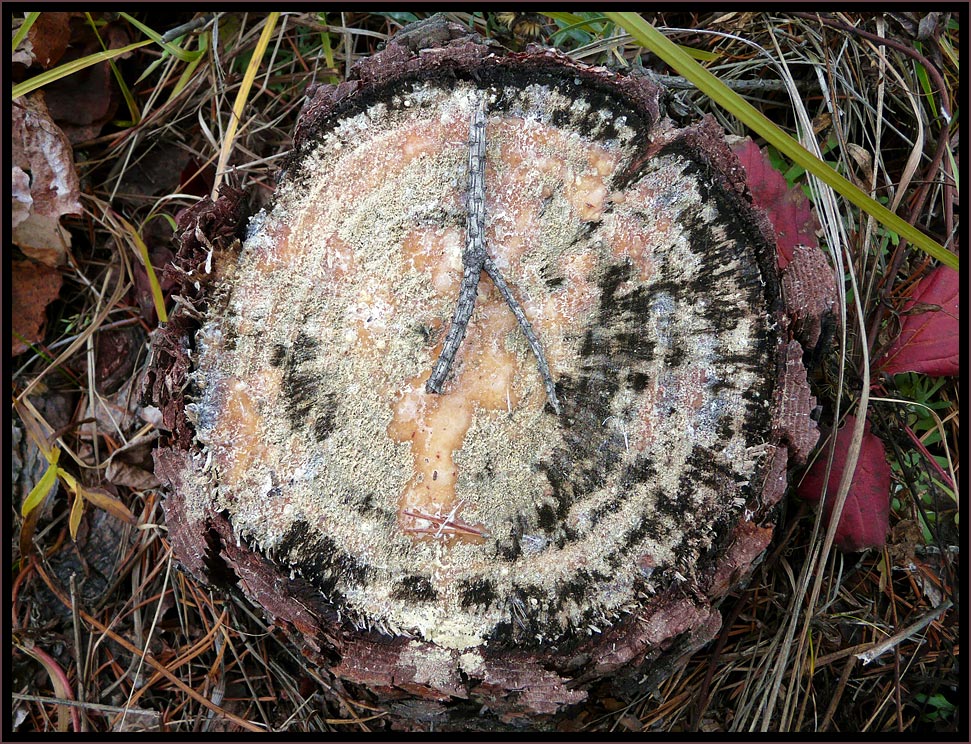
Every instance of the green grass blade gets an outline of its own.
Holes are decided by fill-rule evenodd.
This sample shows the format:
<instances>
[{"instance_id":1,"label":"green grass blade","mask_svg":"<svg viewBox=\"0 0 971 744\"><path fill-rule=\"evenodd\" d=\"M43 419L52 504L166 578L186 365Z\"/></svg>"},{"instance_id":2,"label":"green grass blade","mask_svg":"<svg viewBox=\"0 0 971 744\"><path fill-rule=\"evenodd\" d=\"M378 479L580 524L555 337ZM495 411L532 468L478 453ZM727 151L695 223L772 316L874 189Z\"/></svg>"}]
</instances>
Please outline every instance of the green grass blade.
<instances>
[{"instance_id":1,"label":"green grass blade","mask_svg":"<svg viewBox=\"0 0 971 744\"><path fill-rule=\"evenodd\" d=\"M140 120L140 112L139 112L133 96L114 60L108 60L110 67L128 108L132 125L137 125ZM97 26L90 13L85 12L85 17L95 36L104 50L109 50L98 30Z\"/></svg>"},{"instance_id":2,"label":"green grass blade","mask_svg":"<svg viewBox=\"0 0 971 744\"><path fill-rule=\"evenodd\" d=\"M169 98L170 101L179 95L191 79L196 70L200 64L205 58L205 53L208 48L209 32L207 31L198 36L198 56L193 60L187 64L179 79L175 85Z\"/></svg>"},{"instance_id":3,"label":"green grass blade","mask_svg":"<svg viewBox=\"0 0 971 744\"><path fill-rule=\"evenodd\" d=\"M98 63L114 59L135 50L153 43L150 38L121 48L100 52L78 59L44 72L17 85L12 87L12 100L15 100L43 86L71 75Z\"/></svg>"},{"instance_id":4,"label":"green grass blade","mask_svg":"<svg viewBox=\"0 0 971 744\"><path fill-rule=\"evenodd\" d=\"M915 74L923 92L923 98L929 107L932 120L937 118L938 112L935 100L934 90L931 85L927 71L924 65L914 60ZM915 42L914 47L918 53L924 54L920 42Z\"/></svg>"},{"instance_id":5,"label":"green grass blade","mask_svg":"<svg viewBox=\"0 0 971 744\"><path fill-rule=\"evenodd\" d=\"M330 31L321 31L321 37L322 49L326 65L330 69L336 69L335 59L330 37ZM328 83L337 84L341 81L337 75L328 75ZM329 25L327 21L326 13L318 13L319 18L321 25Z\"/></svg>"},{"instance_id":6,"label":"green grass blade","mask_svg":"<svg viewBox=\"0 0 971 744\"><path fill-rule=\"evenodd\" d=\"M15 35L12 41L11 47L11 51L15 51L23 41L32 26L39 16L41 12L31 12L26 14L24 22Z\"/></svg>"},{"instance_id":7,"label":"green grass blade","mask_svg":"<svg viewBox=\"0 0 971 744\"><path fill-rule=\"evenodd\" d=\"M566 12L544 12L542 14L552 19L576 26L590 23L590 19L585 19L582 15ZM560 29L564 31L568 29Z\"/></svg>"},{"instance_id":8,"label":"green grass blade","mask_svg":"<svg viewBox=\"0 0 971 744\"><path fill-rule=\"evenodd\" d=\"M626 12L605 12L606 16L624 29L639 43L649 49L718 104L791 160L809 171L853 204L874 217L878 221L945 265L955 269L959 268L959 258L931 238L880 204L839 174L830 166L814 156L757 110L727 87L711 73L699 65L687 54L636 13Z\"/></svg>"},{"instance_id":9,"label":"green grass blade","mask_svg":"<svg viewBox=\"0 0 971 744\"><path fill-rule=\"evenodd\" d=\"M173 43L164 41L163 36L123 11L118 14L140 30L153 41L161 46L174 56L185 62L189 62L194 58L199 56L199 52L188 52L184 50L179 46Z\"/></svg>"}]
</instances>

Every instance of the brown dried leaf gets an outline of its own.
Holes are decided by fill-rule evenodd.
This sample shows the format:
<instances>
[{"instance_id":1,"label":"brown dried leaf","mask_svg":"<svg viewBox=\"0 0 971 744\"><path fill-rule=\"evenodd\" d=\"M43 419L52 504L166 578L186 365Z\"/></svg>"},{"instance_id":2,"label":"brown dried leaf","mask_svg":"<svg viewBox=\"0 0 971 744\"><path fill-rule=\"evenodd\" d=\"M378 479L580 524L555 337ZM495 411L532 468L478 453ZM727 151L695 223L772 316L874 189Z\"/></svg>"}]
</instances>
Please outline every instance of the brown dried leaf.
<instances>
[{"instance_id":1,"label":"brown dried leaf","mask_svg":"<svg viewBox=\"0 0 971 744\"><path fill-rule=\"evenodd\" d=\"M78 485L79 494L83 494L83 498L94 506L103 510L118 519L132 525L137 524L137 520L124 503L101 488L91 488Z\"/></svg>"},{"instance_id":2,"label":"brown dried leaf","mask_svg":"<svg viewBox=\"0 0 971 744\"><path fill-rule=\"evenodd\" d=\"M12 108L12 164L30 175L30 195L29 216L17 224L12 231L12 240L26 255L50 266L61 264L71 243L70 233L59 223L61 215L81 213L78 175L75 170L71 145L48 111L43 93L37 93L15 101ZM26 204L25 195L21 192L16 196L21 212Z\"/></svg>"},{"instance_id":3,"label":"brown dried leaf","mask_svg":"<svg viewBox=\"0 0 971 744\"><path fill-rule=\"evenodd\" d=\"M68 47L71 36L70 21L72 17L80 17L82 13L72 12L41 12L28 34L32 62L45 69L49 69L61 59Z\"/></svg>"},{"instance_id":4,"label":"brown dried leaf","mask_svg":"<svg viewBox=\"0 0 971 744\"><path fill-rule=\"evenodd\" d=\"M146 335L140 326L133 325L125 327L100 330L95 336L94 377L99 392L104 395L114 393L128 384L132 378L135 365L142 357ZM88 357L78 360L78 372L86 376L88 372ZM125 405L125 400L119 400L118 405Z\"/></svg>"},{"instance_id":5,"label":"brown dried leaf","mask_svg":"<svg viewBox=\"0 0 971 744\"><path fill-rule=\"evenodd\" d=\"M62 275L56 270L32 261L14 261L11 265L11 290L12 304L11 308L12 346L11 353L14 357L28 350L32 343L43 341L46 322L46 307L57 298L63 281Z\"/></svg>"},{"instance_id":6,"label":"brown dried leaf","mask_svg":"<svg viewBox=\"0 0 971 744\"><path fill-rule=\"evenodd\" d=\"M47 104L52 118L56 120L71 143L75 144L97 137L105 125L114 117L120 102L120 97L109 62L101 62L45 86ZM117 23L110 23L99 28L100 42L87 24L75 26L69 48L61 61L64 63L109 49L117 49L131 42L130 30Z\"/></svg>"},{"instance_id":7,"label":"brown dried leaf","mask_svg":"<svg viewBox=\"0 0 971 744\"><path fill-rule=\"evenodd\" d=\"M141 491L158 487L159 481L153 471L152 451L157 437L157 433L152 438L137 440L114 452L108 462L106 473L107 480L113 484L126 486L134 490Z\"/></svg>"},{"instance_id":8,"label":"brown dried leaf","mask_svg":"<svg viewBox=\"0 0 971 744\"><path fill-rule=\"evenodd\" d=\"M76 540L80 523L84 510L84 499L76 490L70 512L69 519L69 532L72 540Z\"/></svg>"},{"instance_id":9,"label":"brown dried leaf","mask_svg":"<svg viewBox=\"0 0 971 744\"><path fill-rule=\"evenodd\" d=\"M29 218L33 200L30 193L30 176L19 167L15 165L12 169L12 193L11 228L16 227Z\"/></svg>"},{"instance_id":10,"label":"brown dried leaf","mask_svg":"<svg viewBox=\"0 0 971 744\"><path fill-rule=\"evenodd\" d=\"M184 148L173 142L161 142L153 145L144 155L124 171L119 189L120 195L124 198L150 196L175 191L179 185L183 169L189 157Z\"/></svg>"}]
</instances>

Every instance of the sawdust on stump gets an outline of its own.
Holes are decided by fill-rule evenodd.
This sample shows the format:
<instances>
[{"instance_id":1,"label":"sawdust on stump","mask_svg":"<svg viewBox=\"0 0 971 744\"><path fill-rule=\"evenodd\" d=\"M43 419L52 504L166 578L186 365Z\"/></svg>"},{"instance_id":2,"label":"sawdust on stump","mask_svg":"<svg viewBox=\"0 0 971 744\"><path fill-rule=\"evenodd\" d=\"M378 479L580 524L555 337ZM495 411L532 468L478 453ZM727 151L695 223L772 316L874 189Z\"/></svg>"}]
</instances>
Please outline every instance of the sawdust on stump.
<instances>
[{"instance_id":1,"label":"sawdust on stump","mask_svg":"<svg viewBox=\"0 0 971 744\"><path fill-rule=\"evenodd\" d=\"M647 678L655 683L718 632L720 599L747 574L772 537L773 508L786 488L787 463L805 458L816 436L799 344L788 333L772 234L745 194L744 175L711 119L681 130L659 115L659 89L647 79L584 66L553 52L504 53L455 26L438 25L429 49L408 34L357 66L352 81L316 89L300 117L293 151L270 208L244 225L232 191L183 215L181 247L174 268L183 282L182 309L157 336L149 389L172 436L156 454L157 473L168 486L166 514L175 555L200 580L233 585L286 629L330 679L383 707L398 727L432 729L548 724L604 681L622 695ZM470 327L440 396L424 390L451 320L462 275L469 120L479 97L487 98L486 246L544 347L562 411L555 414L527 342L506 303L484 273Z\"/></svg>"}]
</instances>

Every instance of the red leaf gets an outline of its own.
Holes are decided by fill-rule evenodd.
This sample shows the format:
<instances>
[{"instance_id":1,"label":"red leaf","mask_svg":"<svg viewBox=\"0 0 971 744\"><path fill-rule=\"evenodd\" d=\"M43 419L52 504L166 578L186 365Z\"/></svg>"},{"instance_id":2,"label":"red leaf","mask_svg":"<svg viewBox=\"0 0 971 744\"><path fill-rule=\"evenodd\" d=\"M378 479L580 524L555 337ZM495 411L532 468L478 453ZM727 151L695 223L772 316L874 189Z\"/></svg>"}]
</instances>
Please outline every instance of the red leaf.
<instances>
[{"instance_id":1,"label":"red leaf","mask_svg":"<svg viewBox=\"0 0 971 744\"><path fill-rule=\"evenodd\" d=\"M880 369L890 375L910 371L936 376L956 376L959 372L959 276L958 271L942 266L935 269L918 283L913 296L905 305L901 317L901 333L879 362ZM931 306L935 308L922 311L918 305Z\"/></svg>"},{"instance_id":2,"label":"red leaf","mask_svg":"<svg viewBox=\"0 0 971 744\"><path fill-rule=\"evenodd\" d=\"M820 226L802 189L789 187L784 177L773 168L768 158L751 139L746 138L732 147L746 173L748 185L755 205L765 211L776 232L779 268L785 268L792 259L794 247L801 244L817 248L816 230Z\"/></svg>"},{"instance_id":3,"label":"red leaf","mask_svg":"<svg viewBox=\"0 0 971 744\"><path fill-rule=\"evenodd\" d=\"M835 535L835 545L844 552L855 552L870 547L880 547L885 543L889 522L891 471L886 459L882 441L870 431L870 423L866 421L859 458ZM838 432L832 468L828 483L825 507L826 522L829 523L839 484L846 465L846 458L855 422L854 416L847 416L843 428ZM821 497L826 465L825 453L812 466L798 489L798 496L815 504Z\"/></svg>"}]
</instances>

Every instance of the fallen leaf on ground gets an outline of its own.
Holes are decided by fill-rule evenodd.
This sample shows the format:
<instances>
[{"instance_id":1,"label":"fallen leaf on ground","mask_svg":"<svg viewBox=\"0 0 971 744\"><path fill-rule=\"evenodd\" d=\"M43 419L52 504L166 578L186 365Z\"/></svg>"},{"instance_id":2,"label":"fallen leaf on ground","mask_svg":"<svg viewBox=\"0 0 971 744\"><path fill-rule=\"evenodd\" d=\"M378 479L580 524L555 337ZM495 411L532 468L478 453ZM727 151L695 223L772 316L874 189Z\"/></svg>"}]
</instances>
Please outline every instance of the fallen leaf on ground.
<instances>
[{"instance_id":1,"label":"fallen leaf on ground","mask_svg":"<svg viewBox=\"0 0 971 744\"><path fill-rule=\"evenodd\" d=\"M141 203L140 197L169 193L178 190L182 170L189 156L178 143L152 141L149 145L149 149L143 153L124 171L120 181L119 194L124 198L136 197L136 202Z\"/></svg>"},{"instance_id":2,"label":"fallen leaf on ground","mask_svg":"<svg viewBox=\"0 0 971 744\"><path fill-rule=\"evenodd\" d=\"M46 306L57 298L62 285L63 277L59 271L33 261L13 261L11 265L11 297L12 357L29 350L31 343L38 343L43 340L46 323Z\"/></svg>"},{"instance_id":3,"label":"fallen leaf on ground","mask_svg":"<svg viewBox=\"0 0 971 744\"><path fill-rule=\"evenodd\" d=\"M104 126L116 116L121 99L117 84L108 61L104 61L90 66L45 86L47 104L52 118L56 120L71 143L75 144L95 138L100 134ZM87 24L74 26L70 45L62 60L62 64L110 49L117 49L130 43L131 36L128 30L117 23L107 23L99 28L100 41Z\"/></svg>"},{"instance_id":4,"label":"fallen leaf on ground","mask_svg":"<svg viewBox=\"0 0 971 744\"><path fill-rule=\"evenodd\" d=\"M790 188L784 177L774 168L765 153L749 138L734 143L732 148L746 172L747 180L755 205L765 211L776 231L779 267L784 269L793 258L793 251L798 244L817 248L816 230L820 227L808 199L800 188Z\"/></svg>"},{"instance_id":5,"label":"fallen leaf on ground","mask_svg":"<svg viewBox=\"0 0 971 744\"><path fill-rule=\"evenodd\" d=\"M159 487L159 480L154 473L152 453L158 435L156 431L153 436L135 441L115 451L109 460L106 470L106 478L111 484L126 486L137 491L142 491Z\"/></svg>"},{"instance_id":6,"label":"fallen leaf on ground","mask_svg":"<svg viewBox=\"0 0 971 744\"><path fill-rule=\"evenodd\" d=\"M835 545L844 552L855 552L871 547L880 547L885 543L888 530L891 480L891 471L886 459L883 442L870 431L870 425L868 420L865 425L860 454L835 535ZM825 513L826 523L829 524L840 481L846 466L846 459L855 423L855 417L847 416L844 424L837 434L832 466L826 492ZM811 466L798 490L799 497L818 504L822 493L828 449L824 448L816 462Z\"/></svg>"},{"instance_id":7,"label":"fallen leaf on ground","mask_svg":"<svg viewBox=\"0 0 971 744\"><path fill-rule=\"evenodd\" d=\"M87 502L120 520L132 525L137 524L137 519L123 502L103 488L85 487L78 483L78 490Z\"/></svg>"},{"instance_id":8,"label":"fallen leaf on ground","mask_svg":"<svg viewBox=\"0 0 971 744\"><path fill-rule=\"evenodd\" d=\"M59 223L61 215L81 213L78 175L75 170L71 145L49 114L43 93L37 93L16 100L12 107L12 160L15 189L23 189L25 175L29 174L29 195L19 190L14 193L15 213L22 218L24 207L29 215L13 227L12 240L26 255L50 266L60 266L71 243L70 233Z\"/></svg>"},{"instance_id":9,"label":"fallen leaf on ground","mask_svg":"<svg viewBox=\"0 0 971 744\"><path fill-rule=\"evenodd\" d=\"M21 48L30 56L26 59L22 58L14 59L30 65L36 64L44 69L48 69L55 65L63 56L69 44L71 35L70 18L75 17L82 17L81 13L43 11L39 14L35 22L31 27Z\"/></svg>"},{"instance_id":10,"label":"fallen leaf on ground","mask_svg":"<svg viewBox=\"0 0 971 744\"><path fill-rule=\"evenodd\" d=\"M918 283L911 299L905 304L900 316L900 334L878 362L880 370L891 375L910 371L935 376L953 376L960 373L959 320L959 273L943 265L934 269Z\"/></svg>"}]
</instances>

